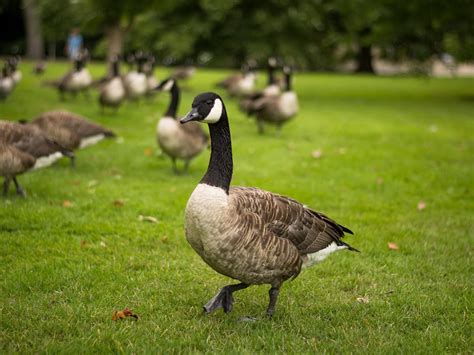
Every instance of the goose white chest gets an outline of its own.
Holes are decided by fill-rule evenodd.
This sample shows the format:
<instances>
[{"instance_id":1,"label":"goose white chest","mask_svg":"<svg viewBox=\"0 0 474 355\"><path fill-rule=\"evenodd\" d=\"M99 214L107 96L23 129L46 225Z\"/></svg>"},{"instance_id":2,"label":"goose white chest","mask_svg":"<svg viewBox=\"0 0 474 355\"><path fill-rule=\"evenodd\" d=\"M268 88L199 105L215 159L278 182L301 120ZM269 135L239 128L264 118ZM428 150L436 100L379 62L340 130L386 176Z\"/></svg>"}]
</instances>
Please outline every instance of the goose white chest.
<instances>
[{"instance_id":1,"label":"goose white chest","mask_svg":"<svg viewBox=\"0 0 474 355\"><path fill-rule=\"evenodd\" d=\"M202 256L208 251L216 247L219 242L219 230L225 220L228 204L228 196L223 189L199 183L190 197L187 204L185 214L185 220L186 238L193 248Z\"/></svg>"}]
</instances>

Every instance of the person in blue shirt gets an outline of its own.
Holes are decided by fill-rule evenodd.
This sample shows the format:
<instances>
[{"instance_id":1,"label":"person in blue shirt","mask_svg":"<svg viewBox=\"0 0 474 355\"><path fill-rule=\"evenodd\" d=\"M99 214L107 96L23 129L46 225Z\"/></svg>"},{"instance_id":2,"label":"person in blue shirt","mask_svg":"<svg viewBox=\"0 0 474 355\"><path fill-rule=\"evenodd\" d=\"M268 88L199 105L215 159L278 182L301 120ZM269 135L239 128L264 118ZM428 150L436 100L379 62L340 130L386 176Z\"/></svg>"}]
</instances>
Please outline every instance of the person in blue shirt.
<instances>
[{"instance_id":1,"label":"person in blue shirt","mask_svg":"<svg viewBox=\"0 0 474 355\"><path fill-rule=\"evenodd\" d=\"M66 50L67 54L71 60L73 60L77 58L81 51L83 43L83 38L78 28L74 28L68 38L67 43Z\"/></svg>"}]
</instances>

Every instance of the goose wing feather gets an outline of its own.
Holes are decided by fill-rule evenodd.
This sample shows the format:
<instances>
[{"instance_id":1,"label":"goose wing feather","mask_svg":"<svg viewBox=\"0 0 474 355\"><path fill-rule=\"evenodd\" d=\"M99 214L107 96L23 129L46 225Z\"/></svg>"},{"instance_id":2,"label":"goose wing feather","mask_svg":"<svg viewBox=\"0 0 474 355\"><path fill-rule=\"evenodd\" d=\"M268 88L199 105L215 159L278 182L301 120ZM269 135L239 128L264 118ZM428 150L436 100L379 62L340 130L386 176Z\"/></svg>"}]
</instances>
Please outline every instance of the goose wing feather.
<instances>
[{"instance_id":1,"label":"goose wing feather","mask_svg":"<svg viewBox=\"0 0 474 355\"><path fill-rule=\"evenodd\" d=\"M191 122L189 123L184 125L180 125L180 126L183 130L185 132L191 136L192 137L196 139L200 142L204 144L208 142L209 141L209 137L206 133L202 128L200 124L196 122Z\"/></svg>"},{"instance_id":2,"label":"goose wing feather","mask_svg":"<svg viewBox=\"0 0 474 355\"><path fill-rule=\"evenodd\" d=\"M289 240L298 250L300 255L304 255L314 253L327 247L334 242L338 245L342 245L346 246L351 250L356 250L341 240L345 232L352 234L350 230L337 223L325 215L310 209L293 199L280 195L254 188L238 187L232 187L230 195L237 199L237 203L238 209L244 213L251 212L258 215L261 224L262 224L277 237Z\"/></svg>"}]
</instances>

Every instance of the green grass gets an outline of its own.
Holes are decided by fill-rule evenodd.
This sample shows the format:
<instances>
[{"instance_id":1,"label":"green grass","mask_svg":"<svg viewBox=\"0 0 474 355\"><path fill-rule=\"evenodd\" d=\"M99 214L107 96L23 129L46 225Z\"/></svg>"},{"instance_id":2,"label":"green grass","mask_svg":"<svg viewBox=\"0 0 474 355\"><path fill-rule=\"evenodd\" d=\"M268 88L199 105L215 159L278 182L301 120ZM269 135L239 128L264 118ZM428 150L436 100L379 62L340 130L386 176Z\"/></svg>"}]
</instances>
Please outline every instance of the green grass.
<instances>
[{"instance_id":1,"label":"green grass","mask_svg":"<svg viewBox=\"0 0 474 355\"><path fill-rule=\"evenodd\" d=\"M29 196L23 200L11 193L8 199L0 199L1 287L0 352L134 353L151 352L292 353L471 353L473 348L473 241L474 79L425 79L306 74L297 75L294 82L300 98L301 114L284 128L280 139L270 130L264 137L257 135L254 123L239 112L234 101L225 99L230 116L234 150L235 174L232 184L254 186L291 196L351 228L356 233L346 240L363 253L340 252L284 285L273 320L264 319L268 287L253 287L237 293L233 313L226 315L220 311L205 317L200 307L222 286L231 281L211 270L186 243L182 219L186 201L208 165L208 150L193 162L189 175L173 176L170 162L164 157L146 154L151 149L156 150L155 125L168 103L168 95L159 96L153 103L125 104L117 116L100 114L96 100L77 99L61 103L54 90L40 86L40 79L30 74L31 64L22 64L24 78L8 101L0 105L0 116L10 119L31 118L46 110L64 108L84 115L115 130L124 142L108 141L78 153L76 170L72 170L66 161L44 170L19 177ZM189 85L193 89L183 93L179 113L187 112L194 94L208 90L228 72L200 69ZM128 306L140 316L139 321L112 322L112 312ZM45 78L55 78L66 70L66 63L50 65ZM157 224L138 221L139 214L158 218ZM239 318L250 315L260 318L255 323L239 322ZM105 68L97 64L91 66L95 76L101 75ZM313 159L310 153L318 148L324 153L320 159ZM400 251L389 250L387 242L398 243ZM357 299L366 295L370 303L358 303ZM118 198L126 201L122 207L113 205ZM420 200L427 204L423 211L416 208ZM163 79L166 70L159 68L156 74ZM72 207L63 207L64 200L71 201Z\"/></svg>"}]
</instances>

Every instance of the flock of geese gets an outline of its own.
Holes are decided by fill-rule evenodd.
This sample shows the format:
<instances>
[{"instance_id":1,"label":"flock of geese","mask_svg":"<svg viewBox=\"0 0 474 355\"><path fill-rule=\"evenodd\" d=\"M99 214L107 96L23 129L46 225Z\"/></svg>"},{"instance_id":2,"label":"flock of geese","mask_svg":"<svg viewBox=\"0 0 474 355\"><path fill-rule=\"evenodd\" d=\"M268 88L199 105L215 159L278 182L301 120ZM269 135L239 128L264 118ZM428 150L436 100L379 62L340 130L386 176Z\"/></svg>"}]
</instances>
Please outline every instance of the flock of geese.
<instances>
[{"instance_id":1,"label":"flock of geese","mask_svg":"<svg viewBox=\"0 0 474 355\"><path fill-rule=\"evenodd\" d=\"M203 306L206 314L222 307L226 314L233 309L233 293L253 285L267 284L271 286L266 314L271 317L274 313L280 289L285 281L296 278L302 270L322 261L330 254L339 250L358 251L342 240L345 234L352 231L324 215L291 198L256 188L231 186L233 167L231 135L229 119L223 97L213 92L202 93L194 98L189 113L180 119L177 115L180 98L179 81L191 74L182 72L179 77L174 75L158 83L150 81L154 60L145 54L127 58L131 68L125 76L120 76L118 58L112 59L110 73L98 82L101 88L99 100L102 106L119 107L122 98L137 99L141 96L161 91L170 94L169 105L156 127L157 142L163 152L171 158L174 170L178 172L176 161L182 160L186 171L191 160L206 148L210 140L211 154L207 170L188 200L185 211L185 230L187 241L206 263L216 271L239 282L224 287ZM28 122L0 121L0 175L5 176L3 191L7 195L10 182L14 182L18 195L25 194L16 177L25 172L47 166L63 156L69 157L74 166L74 152L108 137L115 137L113 132L78 115L63 111L50 111ZM268 85L261 91L255 91L255 68L249 63L243 66L242 71L218 83L230 96L239 99L240 109L256 120L258 129L262 134L265 124L273 124L279 129L298 113L298 99L291 86L292 71L289 66L282 66L283 81L275 75L279 68L276 59L270 58L267 63ZM60 94L86 92L87 88L79 83L94 82L86 72L83 57L75 61L73 71L54 83ZM209 137L202 128L202 123L208 124Z\"/></svg>"}]
</instances>

